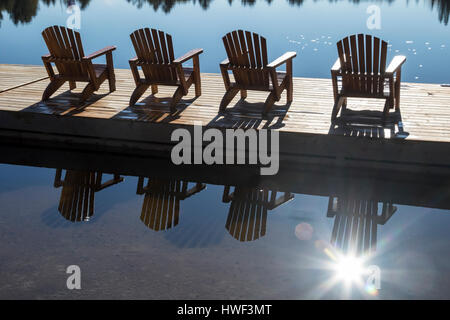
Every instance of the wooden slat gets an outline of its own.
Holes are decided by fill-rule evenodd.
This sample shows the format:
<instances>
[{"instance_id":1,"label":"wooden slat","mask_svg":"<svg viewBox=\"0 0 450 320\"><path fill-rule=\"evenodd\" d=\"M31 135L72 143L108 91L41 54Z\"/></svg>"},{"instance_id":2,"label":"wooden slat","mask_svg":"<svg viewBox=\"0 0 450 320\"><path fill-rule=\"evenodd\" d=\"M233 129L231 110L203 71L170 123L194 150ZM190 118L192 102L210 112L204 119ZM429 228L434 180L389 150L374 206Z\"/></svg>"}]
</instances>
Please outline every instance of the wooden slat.
<instances>
[{"instance_id":1,"label":"wooden slat","mask_svg":"<svg viewBox=\"0 0 450 320\"><path fill-rule=\"evenodd\" d=\"M364 35L362 34L358 34L358 50L359 66L360 78L359 76L360 86L360 90L363 92L367 92L367 81L368 77L365 76L366 71L365 68L365 54Z\"/></svg>"},{"instance_id":2,"label":"wooden slat","mask_svg":"<svg viewBox=\"0 0 450 320\"><path fill-rule=\"evenodd\" d=\"M366 71L368 75L367 80L367 92L369 93L373 93L372 81L372 77L370 76L372 73L372 38L370 35L366 35L365 39L366 47Z\"/></svg>"},{"instance_id":3,"label":"wooden slat","mask_svg":"<svg viewBox=\"0 0 450 320\"><path fill-rule=\"evenodd\" d=\"M375 76L379 74L380 70L380 43L380 39L376 37L373 38L374 43L373 50L373 73ZM376 94L380 92L379 83L379 79L375 77L374 77L372 93Z\"/></svg>"}]
</instances>

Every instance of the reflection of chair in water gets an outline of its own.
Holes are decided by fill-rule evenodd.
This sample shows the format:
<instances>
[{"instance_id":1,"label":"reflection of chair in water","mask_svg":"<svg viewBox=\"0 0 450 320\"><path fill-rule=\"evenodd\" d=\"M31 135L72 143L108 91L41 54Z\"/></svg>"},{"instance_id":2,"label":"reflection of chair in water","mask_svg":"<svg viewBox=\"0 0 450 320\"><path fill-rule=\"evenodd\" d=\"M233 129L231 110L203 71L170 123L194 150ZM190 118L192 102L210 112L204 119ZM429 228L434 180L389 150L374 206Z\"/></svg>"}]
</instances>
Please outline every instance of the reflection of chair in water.
<instances>
[{"instance_id":1,"label":"reflection of chair in water","mask_svg":"<svg viewBox=\"0 0 450 320\"><path fill-rule=\"evenodd\" d=\"M67 170L65 176L64 180L61 180L62 173L62 169L57 169L54 183L54 187L57 188L62 186L62 190L58 209L62 216L68 220L73 222L78 221L88 221L90 217L94 214L95 193L108 187L123 181L123 178L115 174L113 179L102 183L102 173L98 172L83 172L71 170Z\"/></svg>"},{"instance_id":2,"label":"reflection of chair in water","mask_svg":"<svg viewBox=\"0 0 450 320\"><path fill-rule=\"evenodd\" d=\"M140 177L138 183L137 194L145 194L141 215L140 219L147 227L156 231L169 229L177 225L179 221L180 204L180 200L183 200L205 189L206 185L201 183L197 183L192 188L188 189L189 182L176 180L164 180L149 178L145 187L144 184L144 177Z\"/></svg>"},{"instance_id":3,"label":"reflection of chair in water","mask_svg":"<svg viewBox=\"0 0 450 320\"><path fill-rule=\"evenodd\" d=\"M226 228L231 235L236 239L242 241L253 241L265 235L266 229L267 211L275 208L293 199L294 195L288 192L277 198L277 192L264 189L254 188L247 188L235 187L234 193L230 193L230 186L225 186L222 202L227 203L231 201L229 212L226 224Z\"/></svg>"},{"instance_id":4,"label":"reflection of chair in water","mask_svg":"<svg viewBox=\"0 0 450 320\"><path fill-rule=\"evenodd\" d=\"M377 237L377 231L378 225L384 225L396 211L397 209L392 203L386 202L381 203L381 213L379 209L379 202L375 200L366 200L347 198L330 197L329 201L327 217L335 217L331 238L331 244L339 248L345 253L350 252L357 255L376 251Z\"/></svg>"}]
</instances>

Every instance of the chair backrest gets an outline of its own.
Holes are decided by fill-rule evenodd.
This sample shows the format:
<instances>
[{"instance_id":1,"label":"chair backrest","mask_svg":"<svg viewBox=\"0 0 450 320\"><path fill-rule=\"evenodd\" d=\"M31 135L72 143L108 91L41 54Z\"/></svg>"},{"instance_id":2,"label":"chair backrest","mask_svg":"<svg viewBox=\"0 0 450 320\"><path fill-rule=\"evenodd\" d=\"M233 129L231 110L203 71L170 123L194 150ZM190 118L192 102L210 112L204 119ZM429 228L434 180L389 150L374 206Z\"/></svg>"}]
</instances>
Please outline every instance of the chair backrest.
<instances>
[{"instance_id":1,"label":"chair backrest","mask_svg":"<svg viewBox=\"0 0 450 320\"><path fill-rule=\"evenodd\" d=\"M344 92L348 92L365 94L369 96L376 96L383 93L384 85L384 74L386 67L387 43L376 37L369 35L358 34L347 37L336 43L342 71L342 83Z\"/></svg>"},{"instance_id":2,"label":"chair backrest","mask_svg":"<svg viewBox=\"0 0 450 320\"><path fill-rule=\"evenodd\" d=\"M60 75L77 78L87 77L87 68L81 61L84 56L84 52L81 39L80 34L72 29L61 26L52 26L45 29L42 33L45 42L51 55L55 60L55 64Z\"/></svg>"},{"instance_id":3,"label":"chair backrest","mask_svg":"<svg viewBox=\"0 0 450 320\"><path fill-rule=\"evenodd\" d=\"M96 188L96 172L82 172L67 170L64 180L62 183L62 189L58 209L62 216L66 219L73 222L80 221L87 221L94 213L94 204Z\"/></svg>"},{"instance_id":4,"label":"chair backrest","mask_svg":"<svg viewBox=\"0 0 450 320\"><path fill-rule=\"evenodd\" d=\"M266 226L269 198L269 192L266 190L261 190L258 188L250 188L252 189L236 187L232 199L226 224L226 228L231 235L236 239L240 241L252 241L264 236L266 233Z\"/></svg>"},{"instance_id":5,"label":"chair backrest","mask_svg":"<svg viewBox=\"0 0 450 320\"><path fill-rule=\"evenodd\" d=\"M182 182L174 180L172 181L167 180L149 179L147 186L145 188L145 195L140 218L143 223L149 228L156 231L165 230L175 227L179 223L180 201L182 190Z\"/></svg>"},{"instance_id":6,"label":"chair backrest","mask_svg":"<svg viewBox=\"0 0 450 320\"><path fill-rule=\"evenodd\" d=\"M140 60L142 69L147 80L151 80L159 82L164 82L173 83L177 81L177 75L175 66L171 63L175 60L171 34L167 34L162 31L154 29L144 28L134 31L130 36L131 40L135 49L137 57Z\"/></svg>"},{"instance_id":7,"label":"chair backrest","mask_svg":"<svg viewBox=\"0 0 450 320\"><path fill-rule=\"evenodd\" d=\"M264 68L268 65L266 39L258 34L249 32L250 31L237 30L239 31L233 31L227 34L222 38L225 48L233 73L235 80L240 86L259 87L269 87L269 73Z\"/></svg>"}]
</instances>

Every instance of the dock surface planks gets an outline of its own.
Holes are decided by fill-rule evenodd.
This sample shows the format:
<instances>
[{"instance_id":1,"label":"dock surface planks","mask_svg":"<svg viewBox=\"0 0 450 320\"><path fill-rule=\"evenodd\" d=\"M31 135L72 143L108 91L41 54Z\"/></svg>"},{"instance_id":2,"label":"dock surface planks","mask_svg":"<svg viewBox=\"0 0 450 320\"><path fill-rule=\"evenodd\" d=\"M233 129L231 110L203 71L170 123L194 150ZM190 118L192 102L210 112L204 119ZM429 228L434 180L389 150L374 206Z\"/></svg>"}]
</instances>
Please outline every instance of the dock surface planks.
<instances>
[{"instance_id":1,"label":"dock surface planks","mask_svg":"<svg viewBox=\"0 0 450 320\"><path fill-rule=\"evenodd\" d=\"M390 139L399 129L396 124L382 130L378 127L359 129L336 129L331 126L330 120L333 103L331 79L294 78L293 104L287 107L285 92L267 117L263 118L261 112L268 92L249 91L246 101L241 101L237 94L223 115L218 115L219 105L225 91L221 74L202 73L202 95L195 100L193 88L180 102L174 115L169 114L169 102L175 88L160 86L155 98L149 89L135 106L129 107L129 99L135 87L130 70L116 69L117 91L109 94L107 83L82 107L75 107L79 96L69 92L68 85L63 86L46 104L40 101L43 92L49 81L43 67L34 66L0 65L0 130L32 131L53 134L97 137L105 139L116 139L170 143L170 131L180 126L190 126L199 121L204 127L275 129L280 131L280 152L304 154L338 159L341 151L341 158L393 162L408 162L441 167L450 166L450 88L436 84L402 83L401 94L401 118L404 131L409 134L403 139ZM363 99L349 99L348 108L358 110L368 109L382 111L383 101ZM357 138L362 136L374 138L366 143ZM83 83L74 92L82 92ZM68 119L78 119L71 123ZM336 141L332 136L339 136ZM15 86L19 87L4 91Z\"/></svg>"}]
</instances>

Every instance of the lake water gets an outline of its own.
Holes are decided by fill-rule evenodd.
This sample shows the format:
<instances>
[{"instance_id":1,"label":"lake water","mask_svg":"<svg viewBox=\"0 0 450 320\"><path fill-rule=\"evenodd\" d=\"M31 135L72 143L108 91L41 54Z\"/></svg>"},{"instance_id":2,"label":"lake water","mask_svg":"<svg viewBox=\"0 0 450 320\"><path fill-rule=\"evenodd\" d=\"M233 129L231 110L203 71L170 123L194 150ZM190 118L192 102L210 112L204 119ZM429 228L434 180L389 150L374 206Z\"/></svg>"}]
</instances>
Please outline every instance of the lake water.
<instances>
[{"instance_id":1,"label":"lake water","mask_svg":"<svg viewBox=\"0 0 450 320\"><path fill-rule=\"evenodd\" d=\"M345 183L344 191L337 196L317 177L312 193L295 192L305 180L291 178L292 190L274 190L251 185L231 187L232 195L220 183L188 184L193 194L170 192L181 182L178 176L148 177L151 182L148 188L138 188L139 177L125 174L122 181L95 192L79 181L99 177L99 169L63 170L57 177L58 169L66 169L65 165L42 165L36 157L32 166L18 165L27 157L18 155L16 160L0 165L0 298L53 298L244 299L362 298L367 299L432 298L450 298L450 268L449 245L450 210L444 204L442 189L432 187L421 202L421 196L402 197L402 205L381 196L367 185L368 192L361 194L353 183ZM177 56L194 47L202 47L201 67L203 72L219 72L218 64L225 56L220 36L235 28L249 29L265 36L268 42L269 58L275 58L286 51L294 50L299 53L294 63L295 76L329 77L329 70L336 57L335 41L351 33L370 33L390 41L389 57L399 54L407 55L403 76L406 81L449 83L448 58L450 47L448 17L450 7L448 1L271 1L169 1L147 1L104 0L81 2L81 31L87 53L111 44L119 46L114 55L116 67L127 68L128 59L134 56L129 35L134 29L146 26L155 27L172 34ZM47 52L40 33L47 25L64 24L68 17L66 1L0 1L0 63L41 64L40 56ZM82 270L81 290L68 290L66 267L77 264ZM369 30L366 25L367 9L372 4L381 8L381 29ZM269 198L272 194L281 201L277 207ZM198 176L195 182L202 183L206 177ZM114 177L104 173L103 182Z\"/></svg>"},{"instance_id":2,"label":"lake water","mask_svg":"<svg viewBox=\"0 0 450 320\"><path fill-rule=\"evenodd\" d=\"M201 57L201 71L219 73L219 63L226 57L221 37L233 29L246 29L267 37L269 60L276 58L286 51L297 51L298 55L294 62L294 76L317 77L329 77L330 68L337 58L336 42L349 34L366 33L376 35L389 42L388 60L397 54L407 55L407 61L402 74L404 80L415 82L450 83L447 58L450 52L450 28L448 24L450 5L446 0L345 1L341 0L331 2L326 0L314 1L277 0L268 2L263 0L249 1L204 0L200 1L164 1L86 0L81 2L80 24L85 52L92 52L108 45L115 45L119 48L114 54L116 67L128 68L128 60L135 56L129 36L135 29L146 26L161 29L173 36L176 57L193 48L204 47L204 53ZM0 1L0 9L2 16L0 30L1 47L0 54L0 63L42 64L40 56L48 52L40 33L48 25L65 25L69 16L66 1L48 1L24 0L20 1ZM374 5L378 6L380 13L380 29L368 29L367 20L372 15L367 13L367 8Z\"/></svg>"}]
</instances>

